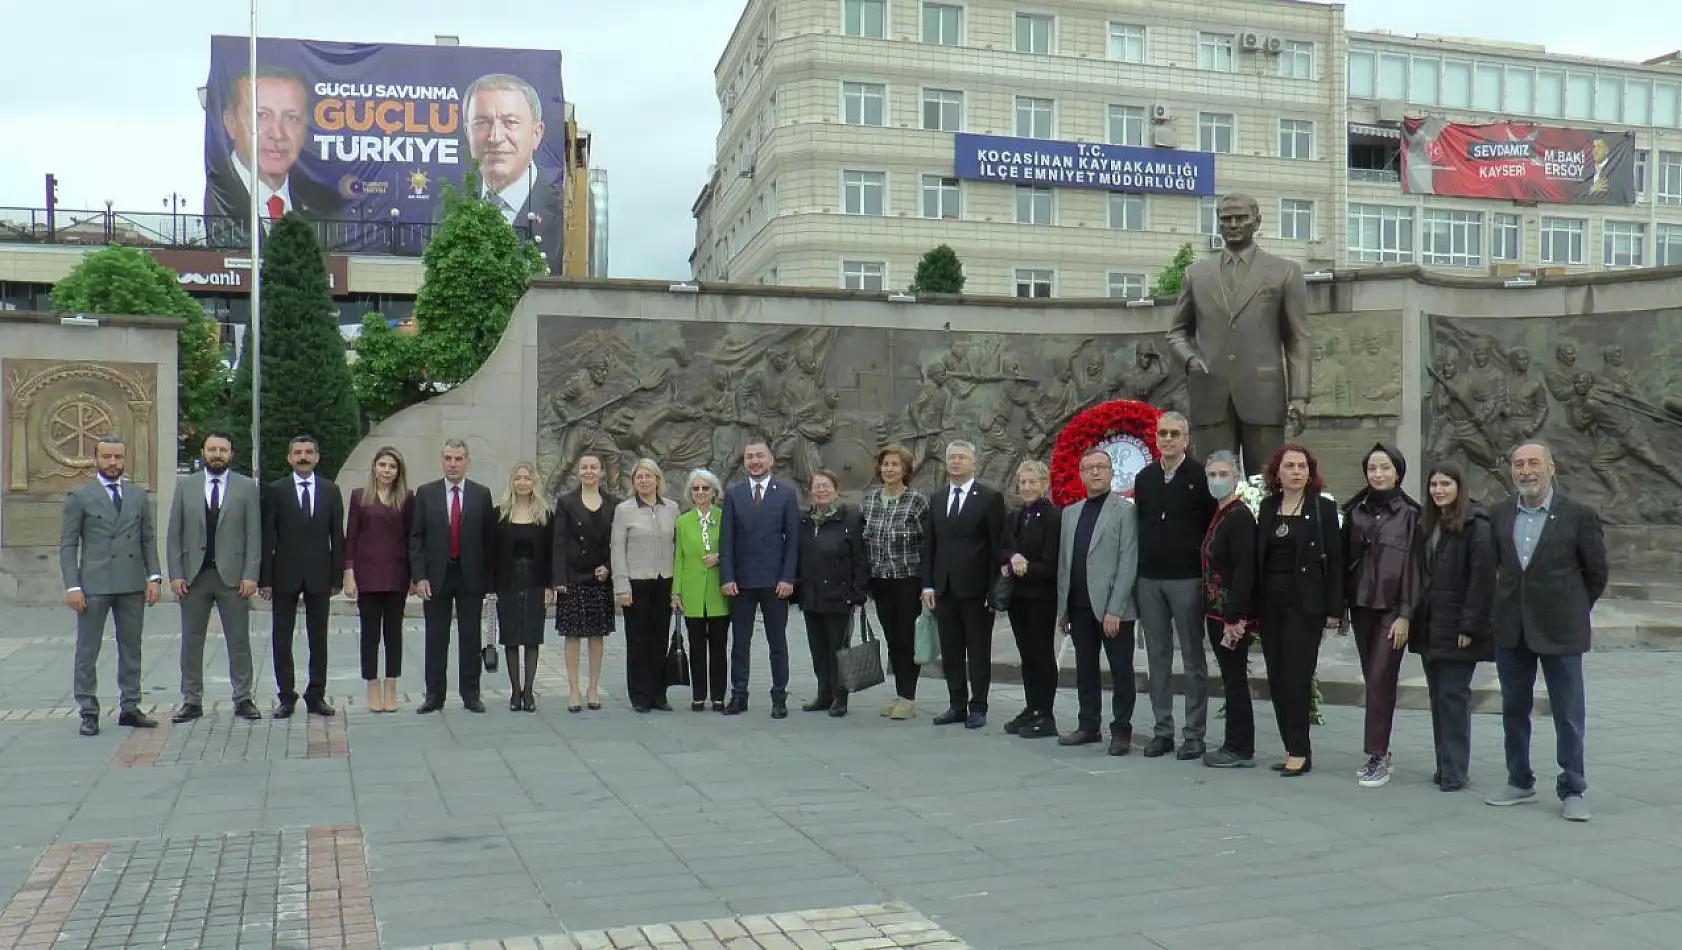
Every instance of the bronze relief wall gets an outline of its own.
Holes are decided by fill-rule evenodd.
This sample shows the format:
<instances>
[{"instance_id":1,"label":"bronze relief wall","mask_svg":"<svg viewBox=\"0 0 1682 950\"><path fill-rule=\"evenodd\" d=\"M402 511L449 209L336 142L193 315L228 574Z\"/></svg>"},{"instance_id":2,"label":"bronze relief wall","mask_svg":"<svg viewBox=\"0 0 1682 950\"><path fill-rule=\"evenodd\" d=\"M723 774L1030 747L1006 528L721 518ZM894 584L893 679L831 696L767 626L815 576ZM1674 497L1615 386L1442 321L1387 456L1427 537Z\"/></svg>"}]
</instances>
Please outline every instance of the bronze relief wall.
<instances>
[{"instance_id":1,"label":"bronze relief wall","mask_svg":"<svg viewBox=\"0 0 1682 950\"><path fill-rule=\"evenodd\" d=\"M630 467L642 455L659 460L674 491L690 468L707 467L726 480L739 475L742 448L756 435L770 443L778 473L802 485L818 467L836 471L844 492L855 493L871 483L875 450L891 441L907 445L916 460L912 484L926 488L942 480L944 444L958 438L977 444L980 479L1008 489L1018 462L1030 458L1048 459L1056 434L1079 409L1113 398L1141 399L1166 408L1184 408L1184 376L1168 366L1160 334L1119 334L1091 337L895 329L545 317L538 324L539 463L553 492L570 485L577 459L587 452L603 456L611 486L628 492Z\"/></svg>"}]
</instances>

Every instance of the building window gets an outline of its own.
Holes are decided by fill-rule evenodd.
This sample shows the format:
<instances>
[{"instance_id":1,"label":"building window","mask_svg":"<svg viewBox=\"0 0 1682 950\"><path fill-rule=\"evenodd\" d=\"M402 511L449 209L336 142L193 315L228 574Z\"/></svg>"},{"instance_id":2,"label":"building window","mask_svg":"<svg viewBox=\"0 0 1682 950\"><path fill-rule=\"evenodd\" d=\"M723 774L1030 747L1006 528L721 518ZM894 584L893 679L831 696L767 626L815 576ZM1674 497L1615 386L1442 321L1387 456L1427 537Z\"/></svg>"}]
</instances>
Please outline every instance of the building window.
<instances>
[{"instance_id":1,"label":"building window","mask_svg":"<svg viewBox=\"0 0 1682 950\"><path fill-rule=\"evenodd\" d=\"M1016 222L1020 224L1047 225L1052 224L1054 205L1053 192L1050 187L1020 186L1016 186Z\"/></svg>"},{"instance_id":2,"label":"building window","mask_svg":"<svg viewBox=\"0 0 1682 950\"><path fill-rule=\"evenodd\" d=\"M1594 106L1594 120L1604 122L1621 122L1623 86L1622 80L1614 77L1601 77L1597 79Z\"/></svg>"},{"instance_id":3,"label":"building window","mask_svg":"<svg viewBox=\"0 0 1682 950\"><path fill-rule=\"evenodd\" d=\"M1198 69L1233 73L1235 65L1234 35L1225 33L1210 33L1204 32L1198 34Z\"/></svg>"},{"instance_id":4,"label":"building window","mask_svg":"<svg viewBox=\"0 0 1682 950\"><path fill-rule=\"evenodd\" d=\"M1218 199L1214 197L1203 197L1199 199L1198 214L1198 224L1199 234L1206 236L1213 236L1219 234L1217 207Z\"/></svg>"},{"instance_id":5,"label":"building window","mask_svg":"<svg viewBox=\"0 0 1682 950\"><path fill-rule=\"evenodd\" d=\"M1480 212L1441 210L1427 210L1423 212L1421 243L1421 262L1428 265L1474 268L1482 266L1483 234L1483 217Z\"/></svg>"},{"instance_id":6,"label":"building window","mask_svg":"<svg viewBox=\"0 0 1682 950\"><path fill-rule=\"evenodd\" d=\"M1107 116L1107 142L1111 144L1138 147L1144 146L1145 142L1144 131L1146 120L1144 107L1117 105L1108 105Z\"/></svg>"},{"instance_id":7,"label":"building window","mask_svg":"<svg viewBox=\"0 0 1682 950\"><path fill-rule=\"evenodd\" d=\"M1053 137L1053 127L1054 101L1049 99L1016 96L1015 101L1015 133L1018 137L1049 138Z\"/></svg>"},{"instance_id":8,"label":"building window","mask_svg":"<svg viewBox=\"0 0 1682 950\"><path fill-rule=\"evenodd\" d=\"M1314 123L1308 120L1283 119L1279 121L1278 156L1282 158L1304 160L1312 160L1314 156Z\"/></svg>"},{"instance_id":9,"label":"building window","mask_svg":"<svg viewBox=\"0 0 1682 950\"><path fill-rule=\"evenodd\" d=\"M1660 266L1682 265L1682 226L1672 225L1660 225L1655 236L1656 265Z\"/></svg>"},{"instance_id":10,"label":"building window","mask_svg":"<svg viewBox=\"0 0 1682 950\"><path fill-rule=\"evenodd\" d=\"M1652 86L1645 82L1630 81L1625 84L1625 92L1623 112L1623 120L1625 124L1641 126L1650 124L1652 120Z\"/></svg>"},{"instance_id":11,"label":"building window","mask_svg":"<svg viewBox=\"0 0 1682 950\"><path fill-rule=\"evenodd\" d=\"M1536 77L1535 104L1536 114L1543 117L1558 118L1562 116L1564 105L1564 73L1551 70L1538 70Z\"/></svg>"},{"instance_id":12,"label":"building window","mask_svg":"<svg viewBox=\"0 0 1682 950\"><path fill-rule=\"evenodd\" d=\"M1663 204L1682 204L1682 152L1662 151L1658 153L1656 191L1657 202Z\"/></svg>"},{"instance_id":13,"label":"building window","mask_svg":"<svg viewBox=\"0 0 1682 950\"><path fill-rule=\"evenodd\" d=\"M1233 114L1217 113L1199 113L1199 150L1206 152L1223 153L1232 153L1234 145L1234 118Z\"/></svg>"},{"instance_id":14,"label":"building window","mask_svg":"<svg viewBox=\"0 0 1682 950\"><path fill-rule=\"evenodd\" d=\"M1604 221L1603 226L1604 248L1604 262L1607 267L1627 268L1644 266L1644 254L1646 231L1644 224L1618 221Z\"/></svg>"},{"instance_id":15,"label":"building window","mask_svg":"<svg viewBox=\"0 0 1682 950\"><path fill-rule=\"evenodd\" d=\"M886 288L886 262L875 261L843 260L842 265L842 288L847 290L880 292Z\"/></svg>"},{"instance_id":16,"label":"building window","mask_svg":"<svg viewBox=\"0 0 1682 950\"><path fill-rule=\"evenodd\" d=\"M1350 204L1348 212L1348 251L1355 261L1370 263L1412 263L1414 255L1414 222L1411 208L1380 205Z\"/></svg>"},{"instance_id":17,"label":"building window","mask_svg":"<svg viewBox=\"0 0 1682 950\"><path fill-rule=\"evenodd\" d=\"M1015 52L1046 55L1052 53L1053 17L1044 15L1017 13L1015 17Z\"/></svg>"},{"instance_id":18,"label":"building window","mask_svg":"<svg viewBox=\"0 0 1682 950\"><path fill-rule=\"evenodd\" d=\"M1440 96L1440 103L1449 108L1467 109L1471 107L1472 91L1472 65L1465 61L1448 60L1443 63Z\"/></svg>"},{"instance_id":19,"label":"building window","mask_svg":"<svg viewBox=\"0 0 1682 950\"><path fill-rule=\"evenodd\" d=\"M1110 192L1108 204L1108 224L1111 229L1134 231L1145 231L1146 201L1144 195L1118 192Z\"/></svg>"},{"instance_id":20,"label":"building window","mask_svg":"<svg viewBox=\"0 0 1682 950\"><path fill-rule=\"evenodd\" d=\"M1112 61L1139 64L1145 63L1145 40L1146 32L1143 26L1112 22L1108 23L1108 59Z\"/></svg>"},{"instance_id":21,"label":"building window","mask_svg":"<svg viewBox=\"0 0 1682 950\"><path fill-rule=\"evenodd\" d=\"M1384 100L1403 100L1407 99L1409 61L1407 56L1387 53L1380 53L1377 60L1377 91L1376 98Z\"/></svg>"},{"instance_id":22,"label":"building window","mask_svg":"<svg viewBox=\"0 0 1682 950\"><path fill-rule=\"evenodd\" d=\"M937 89L924 89L922 95L922 126L923 130L956 132L961 130L963 103L963 95L961 91Z\"/></svg>"},{"instance_id":23,"label":"building window","mask_svg":"<svg viewBox=\"0 0 1682 950\"><path fill-rule=\"evenodd\" d=\"M1584 120L1591 118L1594 93L1593 78L1589 73L1571 72L1566 75L1565 90L1564 117L1569 119Z\"/></svg>"},{"instance_id":24,"label":"building window","mask_svg":"<svg viewBox=\"0 0 1682 950\"><path fill-rule=\"evenodd\" d=\"M1296 199L1282 199L1280 203L1280 214L1279 235L1281 239L1296 240L1311 240L1314 236L1314 203L1308 200Z\"/></svg>"},{"instance_id":25,"label":"building window","mask_svg":"<svg viewBox=\"0 0 1682 950\"><path fill-rule=\"evenodd\" d=\"M1146 295L1146 275L1129 273L1111 272L1107 276L1107 295L1111 298L1117 298L1131 300L1144 299Z\"/></svg>"},{"instance_id":26,"label":"building window","mask_svg":"<svg viewBox=\"0 0 1682 950\"><path fill-rule=\"evenodd\" d=\"M1517 115L1534 115L1535 70L1527 68L1509 67L1505 71L1505 81L1503 97L1503 108L1506 113Z\"/></svg>"},{"instance_id":27,"label":"building window","mask_svg":"<svg viewBox=\"0 0 1682 950\"><path fill-rule=\"evenodd\" d=\"M1352 98L1372 99L1375 93L1375 80L1374 76L1376 63L1374 54L1369 52L1351 51L1348 55L1348 95Z\"/></svg>"},{"instance_id":28,"label":"building window","mask_svg":"<svg viewBox=\"0 0 1682 950\"><path fill-rule=\"evenodd\" d=\"M1635 192L1638 198L1644 196L1647 190L1647 183L1650 160L1650 150L1635 150L1634 175Z\"/></svg>"},{"instance_id":29,"label":"building window","mask_svg":"<svg viewBox=\"0 0 1682 950\"><path fill-rule=\"evenodd\" d=\"M1520 261L1522 256L1522 222L1519 215L1513 214L1495 213L1492 219L1491 232L1490 259L1500 261Z\"/></svg>"},{"instance_id":30,"label":"building window","mask_svg":"<svg viewBox=\"0 0 1682 950\"><path fill-rule=\"evenodd\" d=\"M1277 66L1277 75L1283 78L1310 80L1314 78L1314 44L1306 41L1285 40L1278 55Z\"/></svg>"},{"instance_id":31,"label":"building window","mask_svg":"<svg viewBox=\"0 0 1682 950\"><path fill-rule=\"evenodd\" d=\"M876 83L842 82L843 123L853 125L884 126L885 120L886 86Z\"/></svg>"},{"instance_id":32,"label":"building window","mask_svg":"<svg viewBox=\"0 0 1682 950\"><path fill-rule=\"evenodd\" d=\"M961 35L964 9L960 6L940 3L924 3L922 9L921 36L923 43L948 46L961 46Z\"/></svg>"},{"instance_id":33,"label":"building window","mask_svg":"<svg viewBox=\"0 0 1682 950\"><path fill-rule=\"evenodd\" d=\"M1411 75L1408 92L1408 101L1412 103L1431 105L1436 105L1440 94L1440 62L1437 58L1421 57L1414 57L1411 62Z\"/></svg>"},{"instance_id":34,"label":"building window","mask_svg":"<svg viewBox=\"0 0 1682 950\"><path fill-rule=\"evenodd\" d=\"M1015 296L1021 298L1048 298L1052 296L1055 276L1055 272L1050 269L1017 268L1015 272Z\"/></svg>"},{"instance_id":35,"label":"building window","mask_svg":"<svg viewBox=\"0 0 1682 950\"><path fill-rule=\"evenodd\" d=\"M961 217L961 192L958 180L940 175L923 175L921 187L922 199L921 205L923 218L934 218L957 219Z\"/></svg>"},{"instance_id":36,"label":"building window","mask_svg":"<svg viewBox=\"0 0 1682 950\"><path fill-rule=\"evenodd\" d=\"M843 170L842 177L844 213L854 215L881 216L885 214L885 172L875 171Z\"/></svg>"},{"instance_id":37,"label":"building window","mask_svg":"<svg viewBox=\"0 0 1682 950\"><path fill-rule=\"evenodd\" d=\"M873 38L881 39L886 38L885 24L886 0L843 0L844 31L847 36Z\"/></svg>"},{"instance_id":38,"label":"building window","mask_svg":"<svg viewBox=\"0 0 1682 950\"><path fill-rule=\"evenodd\" d=\"M1473 87L1473 108L1487 112L1496 112L1501 109L1503 68L1498 65L1479 63L1474 66Z\"/></svg>"},{"instance_id":39,"label":"building window","mask_svg":"<svg viewBox=\"0 0 1682 950\"><path fill-rule=\"evenodd\" d=\"M1580 265L1584 263L1584 247L1587 224L1585 218L1543 217L1541 221L1541 263L1551 265Z\"/></svg>"}]
</instances>

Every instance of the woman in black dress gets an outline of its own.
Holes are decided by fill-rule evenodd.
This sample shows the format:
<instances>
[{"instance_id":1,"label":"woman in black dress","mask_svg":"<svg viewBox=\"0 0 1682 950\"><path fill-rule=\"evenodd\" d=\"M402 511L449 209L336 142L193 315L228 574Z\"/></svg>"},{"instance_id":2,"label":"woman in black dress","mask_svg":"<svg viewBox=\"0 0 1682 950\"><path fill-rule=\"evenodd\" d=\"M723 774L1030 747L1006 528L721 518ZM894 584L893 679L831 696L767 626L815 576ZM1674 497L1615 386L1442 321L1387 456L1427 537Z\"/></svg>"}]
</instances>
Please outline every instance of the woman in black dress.
<instances>
[{"instance_id":1,"label":"woman in black dress","mask_svg":"<svg viewBox=\"0 0 1682 950\"><path fill-rule=\"evenodd\" d=\"M565 660L570 692L569 712L578 713L583 707L579 684L580 642L589 642L588 708L600 710L599 683L603 657L603 639L616 628L616 614L610 568L610 543L614 512L620 500L602 488L603 461L596 455L586 454L576 463L579 486L558 498L553 535L554 584L557 596L556 628L565 639Z\"/></svg>"},{"instance_id":2,"label":"woman in black dress","mask_svg":"<svg viewBox=\"0 0 1682 950\"><path fill-rule=\"evenodd\" d=\"M509 711L535 712L534 682L547 604L552 599L550 555L553 547L551 509L537 489L536 466L522 461L513 468L492 529L491 587L496 599L496 612L510 685Z\"/></svg>"},{"instance_id":3,"label":"woman in black dress","mask_svg":"<svg viewBox=\"0 0 1682 950\"><path fill-rule=\"evenodd\" d=\"M1058 560L1060 556L1061 518L1058 509L1047 494L1050 473L1044 462L1027 459L1017 467L1017 492L1024 504L1007 522L1003 546L1004 555L1001 573L1012 587L1006 611L1019 653L1026 705L1020 714L1005 725L1004 732L1027 738L1053 737L1058 733L1053 708L1058 682L1056 642Z\"/></svg>"},{"instance_id":4,"label":"woman in black dress","mask_svg":"<svg viewBox=\"0 0 1682 950\"><path fill-rule=\"evenodd\" d=\"M1255 603L1270 692L1285 751L1285 761L1273 767L1285 777L1298 777L1312 769L1310 735L1313 683L1322 636L1327 629L1337 629L1344 611L1344 573L1337 504L1325 496L1316 458L1301 445L1287 444L1272 457L1264 472L1265 496L1258 511L1256 557L1260 568Z\"/></svg>"},{"instance_id":5,"label":"woman in black dress","mask_svg":"<svg viewBox=\"0 0 1682 950\"><path fill-rule=\"evenodd\" d=\"M817 686L817 696L801 708L809 712L827 712L833 719L847 716L849 695L840 678L837 654L849 644L853 612L865 604L869 591L870 571L861 512L839 501L837 476L828 469L820 469L812 474L808 489L810 507L800 523L795 593L803 613Z\"/></svg>"}]
</instances>

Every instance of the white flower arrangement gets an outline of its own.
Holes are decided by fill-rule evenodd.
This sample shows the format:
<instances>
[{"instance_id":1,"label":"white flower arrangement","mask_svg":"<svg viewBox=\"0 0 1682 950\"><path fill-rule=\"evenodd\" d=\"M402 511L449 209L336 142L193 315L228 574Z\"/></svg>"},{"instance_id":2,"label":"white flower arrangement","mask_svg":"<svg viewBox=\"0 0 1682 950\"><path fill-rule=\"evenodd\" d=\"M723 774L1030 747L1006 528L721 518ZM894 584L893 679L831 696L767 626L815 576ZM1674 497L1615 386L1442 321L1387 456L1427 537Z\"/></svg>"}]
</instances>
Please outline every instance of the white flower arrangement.
<instances>
[{"instance_id":1,"label":"white flower arrangement","mask_svg":"<svg viewBox=\"0 0 1682 950\"><path fill-rule=\"evenodd\" d=\"M1264 484L1264 479L1262 475L1252 475L1234 489L1238 499L1244 503L1251 510L1252 514L1259 514L1259 505L1266 495ZM1330 492L1323 492L1323 497L1336 502L1335 498ZM1338 510L1339 525L1343 520L1343 513L1340 506Z\"/></svg>"}]
</instances>

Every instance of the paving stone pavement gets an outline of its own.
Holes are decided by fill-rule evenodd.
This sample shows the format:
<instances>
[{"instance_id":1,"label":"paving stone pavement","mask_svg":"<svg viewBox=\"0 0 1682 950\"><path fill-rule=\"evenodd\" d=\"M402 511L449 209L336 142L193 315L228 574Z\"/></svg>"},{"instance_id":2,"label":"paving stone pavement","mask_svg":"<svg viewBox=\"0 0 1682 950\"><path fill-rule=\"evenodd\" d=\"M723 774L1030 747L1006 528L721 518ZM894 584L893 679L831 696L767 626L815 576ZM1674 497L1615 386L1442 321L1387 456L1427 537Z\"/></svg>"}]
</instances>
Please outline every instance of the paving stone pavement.
<instances>
[{"instance_id":1,"label":"paving stone pavement","mask_svg":"<svg viewBox=\"0 0 1682 950\"><path fill-rule=\"evenodd\" d=\"M100 737L78 738L68 688L73 624L62 610L0 609L0 950L433 948L775 950L1052 950L1090 944L1116 950L1350 950L1356 948L1643 950L1677 947L1682 918L1682 764L1660 751L1682 722L1682 655L1621 652L1589 656L1591 824L1561 822L1549 794L1533 806L1492 810L1474 793L1443 795L1429 783L1429 718L1406 710L1396 720L1396 780L1379 791L1357 788L1362 710L1328 708L1312 775L1285 783L1265 769L1232 772L1003 736L998 725L1021 707L1015 687L995 690L992 724L979 732L877 718L881 688L860 695L846 720L799 713L780 723L766 716L763 646L757 644L754 707L742 718L680 712L637 716L619 698L623 666L611 650L602 711L568 715L558 649L546 648L536 715L507 713L487 688L487 716L451 707L436 716L370 713L360 703L354 638L335 631L329 689L343 716L246 723L232 719L221 650L207 651L207 719L146 734L106 723ZM149 611L144 673L147 703L166 714L176 701L175 613L166 604ZM1473 782L1488 791L1503 782L1498 716L1475 720ZM809 697L812 682L800 627L793 627L793 701ZM1534 728L1541 787L1551 787L1551 723ZM1279 754L1266 704L1260 705L1263 760ZM411 635L404 684L415 690L420 638ZM110 644L101 669L107 705L115 705ZM260 668L259 705L272 704L271 676ZM924 680L924 702L939 706L941 683ZM1148 734L1148 703L1141 699L1134 726Z\"/></svg>"}]
</instances>

